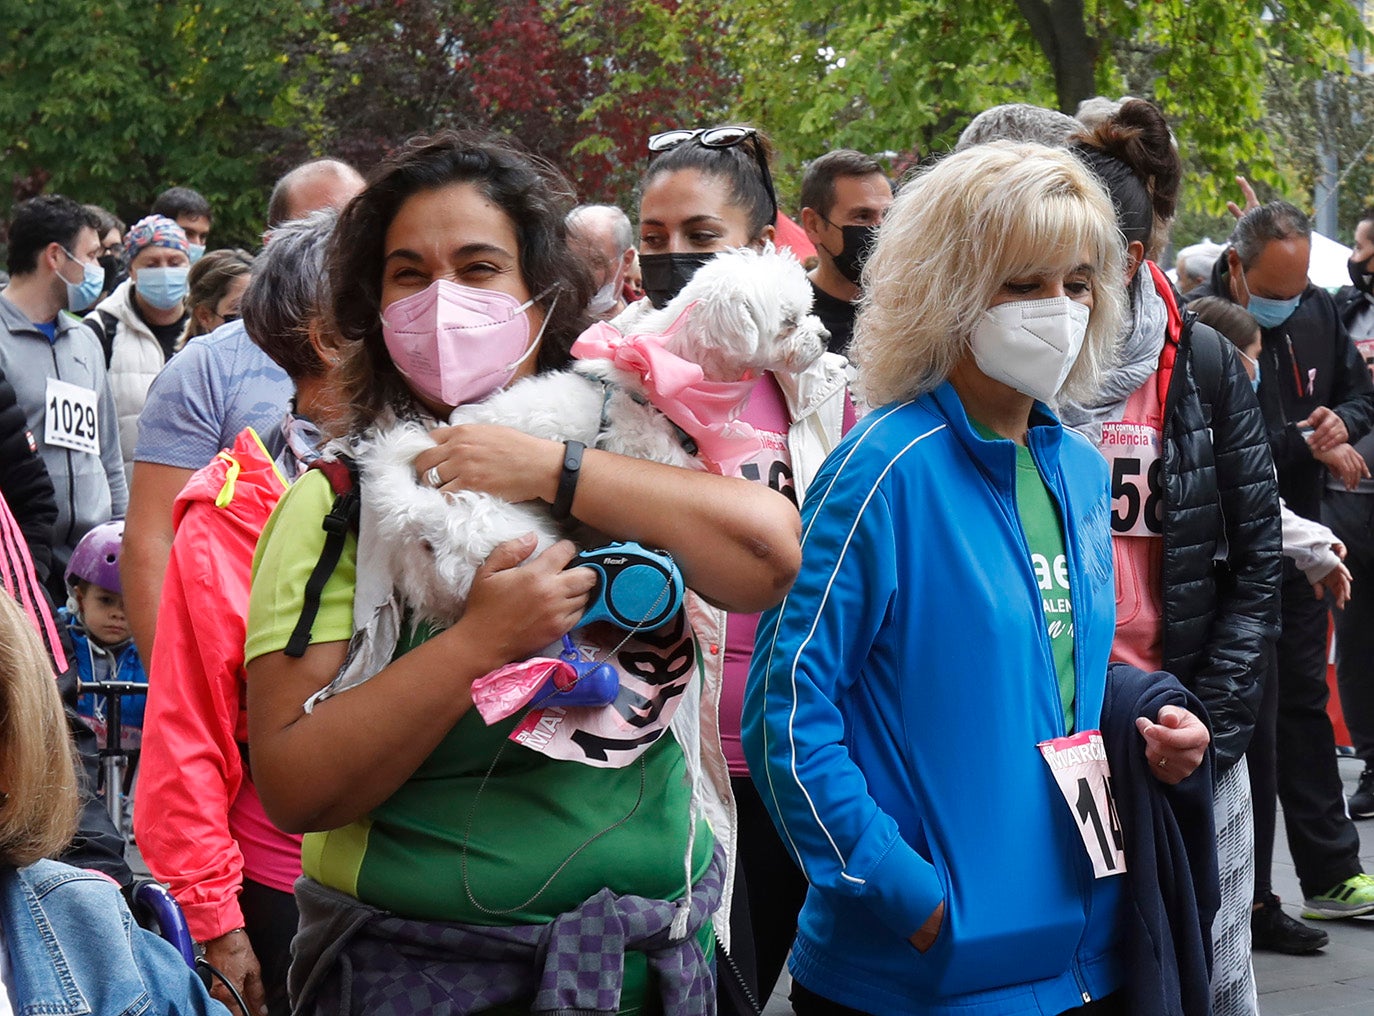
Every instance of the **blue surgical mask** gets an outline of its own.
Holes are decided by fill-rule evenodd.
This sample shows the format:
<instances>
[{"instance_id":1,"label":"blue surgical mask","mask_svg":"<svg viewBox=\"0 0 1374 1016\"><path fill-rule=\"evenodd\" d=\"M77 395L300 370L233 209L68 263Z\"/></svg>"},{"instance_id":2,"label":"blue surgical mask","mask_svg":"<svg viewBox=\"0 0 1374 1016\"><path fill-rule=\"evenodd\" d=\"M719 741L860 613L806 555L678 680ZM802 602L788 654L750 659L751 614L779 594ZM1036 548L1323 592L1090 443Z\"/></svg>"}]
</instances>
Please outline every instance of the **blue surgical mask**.
<instances>
[{"instance_id":1,"label":"blue surgical mask","mask_svg":"<svg viewBox=\"0 0 1374 1016\"><path fill-rule=\"evenodd\" d=\"M98 264L87 264L79 262L68 251L63 251L73 263L79 264L82 269L82 280L78 285L63 279L67 292L67 309L74 313L79 313L88 309L96 302L104 288L105 274L103 267Z\"/></svg>"},{"instance_id":2,"label":"blue surgical mask","mask_svg":"<svg viewBox=\"0 0 1374 1016\"><path fill-rule=\"evenodd\" d=\"M206 252L206 246L202 244L188 244L188 257L191 265L195 265Z\"/></svg>"},{"instance_id":3,"label":"blue surgical mask","mask_svg":"<svg viewBox=\"0 0 1374 1016\"><path fill-rule=\"evenodd\" d=\"M137 271L135 286L137 293L151 306L160 310L169 310L174 308L185 299L188 291L187 279L189 268L185 266L178 267L152 267L142 268Z\"/></svg>"},{"instance_id":4,"label":"blue surgical mask","mask_svg":"<svg viewBox=\"0 0 1374 1016\"><path fill-rule=\"evenodd\" d=\"M1298 307L1300 300L1300 295L1287 300L1270 299L1251 294L1246 308L1263 328L1276 328L1285 323Z\"/></svg>"}]
</instances>

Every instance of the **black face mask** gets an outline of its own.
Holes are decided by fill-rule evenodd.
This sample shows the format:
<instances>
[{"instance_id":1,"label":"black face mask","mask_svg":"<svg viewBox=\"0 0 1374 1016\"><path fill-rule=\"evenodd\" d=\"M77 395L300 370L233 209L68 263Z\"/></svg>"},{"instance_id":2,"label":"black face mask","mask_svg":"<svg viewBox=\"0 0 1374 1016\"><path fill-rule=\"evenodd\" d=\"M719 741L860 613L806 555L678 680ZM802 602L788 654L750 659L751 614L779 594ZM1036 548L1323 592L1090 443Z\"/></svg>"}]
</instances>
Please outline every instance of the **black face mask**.
<instances>
[{"instance_id":1,"label":"black face mask","mask_svg":"<svg viewBox=\"0 0 1374 1016\"><path fill-rule=\"evenodd\" d=\"M716 256L714 252L695 253L640 254L642 285L646 295L654 308L661 309L680 293L699 268Z\"/></svg>"},{"instance_id":2,"label":"black face mask","mask_svg":"<svg viewBox=\"0 0 1374 1016\"><path fill-rule=\"evenodd\" d=\"M1348 261L1348 271L1353 284L1358 290L1367 295L1374 295L1374 274L1370 270L1371 256L1359 261Z\"/></svg>"},{"instance_id":3,"label":"black face mask","mask_svg":"<svg viewBox=\"0 0 1374 1016\"><path fill-rule=\"evenodd\" d=\"M102 290L107 294L113 291L125 276L123 261L121 257L115 254L106 254L98 257L97 262L105 271L105 279Z\"/></svg>"},{"instance_id":4,"label":"black face mask","mask_svg":"<svg viewBox=\"0 0 1374 1016\"><path fill-rule=\"evenodd\" d=\"M861 273L876 240L878 225L845 225L840 227L843 237L843 245L840 253L831 255L837 270L850 282L859 285Z\"/></svg>"}]
</instances>

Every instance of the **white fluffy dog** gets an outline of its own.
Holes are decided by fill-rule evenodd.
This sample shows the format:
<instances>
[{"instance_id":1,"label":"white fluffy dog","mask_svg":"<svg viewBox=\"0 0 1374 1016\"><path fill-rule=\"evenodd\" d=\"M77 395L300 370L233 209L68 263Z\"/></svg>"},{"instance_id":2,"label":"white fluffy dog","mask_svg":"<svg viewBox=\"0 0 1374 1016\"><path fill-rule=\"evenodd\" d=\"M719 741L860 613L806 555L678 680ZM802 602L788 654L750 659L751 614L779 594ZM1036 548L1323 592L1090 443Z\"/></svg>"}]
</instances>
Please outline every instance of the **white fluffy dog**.
<instances>
[{"instance_id":1,"label":"white fluffy dog","mask_svg":"<svg viewBox=\"0 0 1374 1016\"><path fill-rule=\"evenodd\" d=\"M392 575L404 576L401 595L418 619L449 625L461 614L476 570L498 544L534 531L541 551L563 536L543 502L513 504L485 493L439 491L417 483L413 460L434 443L418 423L404 423L373 433L358 450L362 496L382 523L377 538L386 540ZM625 334L662 334L690 307L686 322L663 344L670 352L701 367L708 381L733 381L760 376L763 371L800 372L824 353L827 333L811 311L812 289L796 258L770 249L761 254L747 249L723 253L699 269L684 290L662 310L623 314L614 324ZM666 417L646 401L641 378L604 360L581 360L567 370L526 378L481 402L457 408L450 424L502 424L545 439L582 441L588 447L695 469L708 468L684 447L682 435Z\"/></svg>"}]
</instances>

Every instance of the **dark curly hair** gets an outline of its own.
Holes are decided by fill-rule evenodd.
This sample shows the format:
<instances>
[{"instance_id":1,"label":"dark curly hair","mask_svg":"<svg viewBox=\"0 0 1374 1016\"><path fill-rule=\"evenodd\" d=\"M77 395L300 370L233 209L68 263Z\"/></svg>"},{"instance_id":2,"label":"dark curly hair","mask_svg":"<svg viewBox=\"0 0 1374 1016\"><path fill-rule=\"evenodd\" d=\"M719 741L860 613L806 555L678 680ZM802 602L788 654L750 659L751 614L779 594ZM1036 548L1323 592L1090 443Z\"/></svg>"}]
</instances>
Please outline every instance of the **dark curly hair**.
<instances>
[{"instance_id":1,"label":"dark curly hair","mask_svg":"<svg viewBox=\"0 0 1374 1016\"><path fill-rule=\"evenodd\" d=\"M1128 241L1139 241L1146 247L1146 256L1154 260L1162 254L1176 209L1182 176L1182 163L1168 125L1160 111L1151 103L1137 98L1124 101L1114 114L1093 127L1070 137L1070 148L1099 178L1108 189L1117 213L1118 223Z\"/></svg>"},{"instance_id":2,"label":"dark curly hair","mask_svg":"<svg viewBox=\"0 0 1374 1016\"><path fill-rule=\"evenodd\" d=\"M572 342L590 322L583 311L595 287L581 260L569 254L564 219L575 203L573 189L556 169L537 157L518 150L508 139L480 133L446 130L431 136L415 136L387 157L372 173L366 186L341 213L330 243L326 264L335 336L347 351L341 380L352 401L352 429L365 429L387 408L406 415L415 409L416 400L385 349L380 320L385 234L402 205L413 195L460 183L472 183L508 216L515 229L522 280L548 318L537 361L540 372L566 367Z\"/></svg>"}]
</instances>

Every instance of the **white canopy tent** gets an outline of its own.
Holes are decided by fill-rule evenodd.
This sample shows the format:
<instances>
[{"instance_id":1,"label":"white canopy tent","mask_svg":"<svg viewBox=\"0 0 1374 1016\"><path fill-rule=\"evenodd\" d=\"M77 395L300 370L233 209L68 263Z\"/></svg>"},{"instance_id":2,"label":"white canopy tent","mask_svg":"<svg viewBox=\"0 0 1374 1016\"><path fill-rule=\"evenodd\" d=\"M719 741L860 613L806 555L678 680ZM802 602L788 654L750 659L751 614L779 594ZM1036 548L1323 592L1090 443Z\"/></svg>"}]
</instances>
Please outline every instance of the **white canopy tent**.
<instances>
[{"instance_id":1,"label":"white canopy tent","mask_svg":"<svg viewBox=\"0 0 1374 1016\"><path fill-rule=\"evenodd\" d=\"M1309 279L1314 285L1331 290L1351 284L1347 265L1351 252L1350 248L1324 235L1313 231L1311 238L1311 250L1308 273Z\"/></svg>"},{"instance_id":2,"label":"white canopy tent","mask_svg":"<svg viewBox=\"0 0 1374 1016\"><path fill-rule=\"evenodd\" d=\"M1330 291L1351 284L1347 266L1352 249L1314 230L1311 237L1311 249L1309 261L1308 276L1312 284ZM1169 268L1166 274L1173 282L1178 282L1175 268Z\"/></svg>"}]
</instances>

